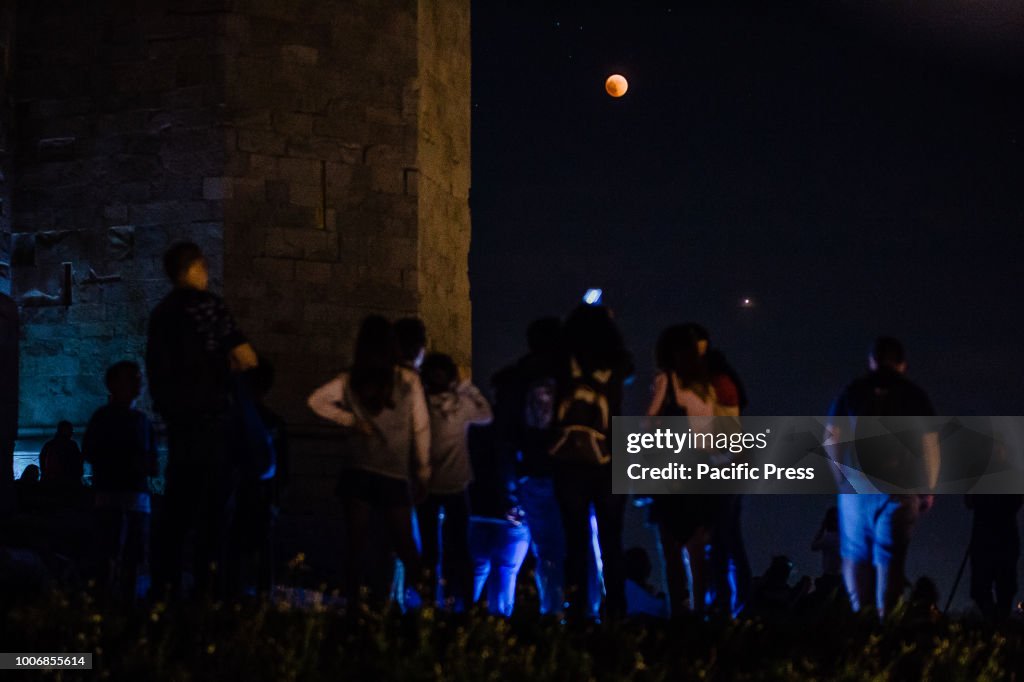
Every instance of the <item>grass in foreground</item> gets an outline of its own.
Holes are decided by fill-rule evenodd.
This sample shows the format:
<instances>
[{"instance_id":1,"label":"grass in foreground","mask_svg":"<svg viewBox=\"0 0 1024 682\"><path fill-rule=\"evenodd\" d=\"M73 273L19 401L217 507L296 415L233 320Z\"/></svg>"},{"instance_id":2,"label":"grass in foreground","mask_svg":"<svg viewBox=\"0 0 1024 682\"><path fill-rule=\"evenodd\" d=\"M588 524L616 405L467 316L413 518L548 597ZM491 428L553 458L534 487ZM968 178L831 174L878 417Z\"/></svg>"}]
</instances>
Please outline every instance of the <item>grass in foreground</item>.
<instances>
[{"instance_id":1,"label":"grass in foreground","mask_svg":"<svg viewBox=\"0 0 1024 682\"><path fill-rule=\"evenodd\" d=\"M551 618L537 617L535 609L520 608L511 620L494 618L479 610L458 617L432 608L402 615L365 609L350 614L322 607L296 608L284 602L255 601L243 604L158 603L148 608L127 609L99 603L87 593L51 592L41 595L0 597L0 641L5 652L94 652L93 672L11 672L20 679L195 680L531 680L823 680L1019 680L1024 669L1024 630L1018 622L1000 629L903 611L883 626L834 606L769 621L755 619L721 623L636 621L568 628Z\"/></svg>"}]
</instances>

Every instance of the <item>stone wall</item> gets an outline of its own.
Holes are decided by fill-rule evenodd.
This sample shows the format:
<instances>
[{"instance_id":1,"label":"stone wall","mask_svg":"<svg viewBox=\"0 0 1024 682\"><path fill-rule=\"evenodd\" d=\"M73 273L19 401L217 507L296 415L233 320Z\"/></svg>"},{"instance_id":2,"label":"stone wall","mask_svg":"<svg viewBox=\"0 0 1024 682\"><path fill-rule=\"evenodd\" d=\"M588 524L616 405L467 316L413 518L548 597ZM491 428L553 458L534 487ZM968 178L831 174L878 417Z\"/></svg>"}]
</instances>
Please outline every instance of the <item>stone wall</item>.
<instances>
[{"instance_id":1,"label":"stone wall","mask_svg":"<svg viewBox=\"0 0 1024 682\"><path fill-rule=\"evenodd\" d=\"M17 43L12 79L18 147L12 171L14 212L12 255L15 295L22 305L22 426L47 426L64 417L80 425L105 398L102 373L113 360L142 357L147 313L168 288L160 266L160 254L173 239L195 239L209 252L219 285L223 203L203 179L222 174L225 154L219 119L224 79L217 52L223 22L213 3L178 1L143 3L121 0L89 2L17 2ZM64 263L70 264L71 285L66 287Z\"/></svg>"},{"instance_id":2,"label":"stone wall","mask_svg":"<svg viewBox=\"0 0 1024 682\"><path fill-rule=\"evenodd\" d=\"M470 92L469 0L97 0L87 3L68 0L0 2L0 44L10 46L8 26L16 26L12 67L0 87L0 134L14 132L13 158L0 157L0 200L13 199L11 250L13 289L23 311L21 433L50 429L62 417L81 425L103 400L102 370L117 359L142 357L147 314L168 288L159 263L164 249L178 238L197 241L211 258L214 290L221 291L257 350L276 364L278 381L269 401L293 428L292 512L330 517L337 467L334 437L304 406L309 391L346 365L359 320L369 313L424 317L434 349L450 352L464 368L470 365L470 306L468 281ZM303 520L294 526L323 534Z\"/></svg>"},{"instance_id":3,"label":"stone wall","mask_svg":"<svg viewBox=\"0 0 1024 682\"><path fill-rule=\"evenodd\" d=\"M309 392L347 364L354 334L360 319L370 312L394 317L417 314L419 304L418 283L417 198L408 177L414 175L417 157L417 30L415 2L351 2L340 0L295 4L240 0L227 21L227 129L230 139L226 177L206 180L221 187L226 197L225 245L229 303L260 353L268 355L287 382L275 390L274 402L292 424L316 423L304 402Z\"/></svg>"},{"instance_id":4,"label":"stone wall","mask_svg":"<svg viewBox=\"0 0 1024 682\"><path fill-rule=\"evenodd\" d=\"M142 355L146 314L167 288L158 262L163 249L175 239L194 239L212 256L215 289L221 290L258 349L276 364L280 381L271 401L295 425L315 423L302 402L310 389L346 364L357 322L366 314L421 315L429 325L433 347L453 353L462 366L469 361L469 294L466 268L469 234L469 0L324 0L320 2L279 2L268 0L181 0L36 3L25 0L0 4L0 43L4 44L4 16L17 17L17 45L9 83L16 129L16 156L0 184L0 193L14 189L10 244L14 293L24 310L23 424L45 427L64 417L81 424L103 396L102 369L113 360ZM65 263L71 264L71 287L65 287ZM5 243L0 215L0 262ZM8 129L0 106L0 134Z\"/></svg>"},{"instance_id":5,"label":"stone wall","mask_svg":"<svg viewBox=\"0 0 1024 682\"><path fill-rule=\"evenodd\" d=\"M407 0L384 2L334 0L296 5L250 0L239 0L225 20L227 162L223 176L204 180L225 199L225 276L228 301L259 352L273 362L281 378L270 399L294 429L294 442L302 454L292 472L301 495L293 495L293 511L328 513L337 473L336 444L316 432L323 426L304 404L309 392L347 364L359 320L375 312L393 318L418 314L427 322L432 347L452 353L462 366L470 365L470 308L467 267L469 240L469 3Z\"/></svg>"},{"instance_id":6,"label":"stone wall","mask_svg":"<svg viewBox=\"0 0 1024 682\"><path fill-rule=\"evenodd\" d=\"M469 204L470 176L470 2L447 2L419 0L419 114L418 171L415 175L419 218L419 285L421 314L430 332L432 347L450 353L462 368L471 366L471 307L467 264L469 252L471 227Z\"/></svg>"},{"instance_id":7,"label":"stone wall","mask_svg":"<svg viewBox=\"0 0 1024 682\"><path fill-rule=\"evenodd\" d=\"M10 183L14 134L12 127L12 105L10 76L12 67L15 9L13 2L0 3L0 293L10 294L11 275L10 260L11 236L11 183Z\"/></svg>"}]
</instances>

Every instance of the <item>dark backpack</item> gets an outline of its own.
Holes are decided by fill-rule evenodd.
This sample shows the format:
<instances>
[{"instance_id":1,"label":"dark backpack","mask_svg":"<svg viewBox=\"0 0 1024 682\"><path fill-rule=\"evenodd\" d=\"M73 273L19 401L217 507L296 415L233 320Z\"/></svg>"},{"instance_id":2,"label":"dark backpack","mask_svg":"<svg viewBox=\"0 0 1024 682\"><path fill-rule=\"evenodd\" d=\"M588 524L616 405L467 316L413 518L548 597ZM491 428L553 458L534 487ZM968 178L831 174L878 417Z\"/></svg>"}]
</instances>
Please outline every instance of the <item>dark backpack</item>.
<instances>
[{"instance_id":1,"label":"dark backpack","mask_svg":"<svg viewBox=\"0 0 1024 682\"><path fill-rule=\"evenodd\" d=\"M611 451L609 438L611 419L608 391L613 371L604 369L585 374L573 359L572 366L572 377L558 406L556 414L556 441L550 450L551 456L558 460L594 465L603 465L611 460Z\"/></svg>"}]
</instances>

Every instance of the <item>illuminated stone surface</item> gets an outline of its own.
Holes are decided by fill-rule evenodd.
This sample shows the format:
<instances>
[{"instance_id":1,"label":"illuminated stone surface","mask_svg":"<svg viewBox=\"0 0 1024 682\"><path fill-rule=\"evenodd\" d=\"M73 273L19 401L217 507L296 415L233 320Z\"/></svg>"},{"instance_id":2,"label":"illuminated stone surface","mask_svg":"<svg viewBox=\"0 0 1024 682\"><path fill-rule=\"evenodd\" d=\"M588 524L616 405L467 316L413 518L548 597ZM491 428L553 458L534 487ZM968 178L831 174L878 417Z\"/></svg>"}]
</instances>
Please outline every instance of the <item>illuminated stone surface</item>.
<instances>
[{"instance_id":1,"label":"illuminated stone surface","mask_svg":"<svg viewBox=\"0 0 1024 682\"><path fill-rule=\"evenodd\" d=\"M269 401L293 426L298 507L312 511L329 505L338 463L333 442L304 437L318 423L304 405L310 390L346 365L356 325L368 313L423 316L435 348L451 353L463 367L470 365L470 307L467 262L470 234L470 51L469 0L329 0L296 3L273 0L170 0L143 4L121 0L60 4L0 1L0 43L9 65L0 79L0 288L9 285L22 304L21 449L30 453L60 418L82 425L105 397L102 373L112 361L142 357L147 314L168 289L159 259L172 240L193 239L210 255L214 290L221 291L257 349L275 363L279 382ZM64 307L63 263L72 267L71 306Z\"/></svg>"}]
</instances>

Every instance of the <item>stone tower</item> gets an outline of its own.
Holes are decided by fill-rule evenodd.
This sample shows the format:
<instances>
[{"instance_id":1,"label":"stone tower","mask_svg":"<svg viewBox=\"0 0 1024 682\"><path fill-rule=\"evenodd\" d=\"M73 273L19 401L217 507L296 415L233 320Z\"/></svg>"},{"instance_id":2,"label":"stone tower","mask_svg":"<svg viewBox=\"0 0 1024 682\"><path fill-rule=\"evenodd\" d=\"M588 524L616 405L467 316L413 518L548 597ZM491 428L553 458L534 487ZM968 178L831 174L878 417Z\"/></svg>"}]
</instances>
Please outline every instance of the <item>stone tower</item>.
<instances>
[{"instance_id":1,"label":"stone tower","mask_svg":"<svg viewBox=\"0 0 1024 682\"><path fill-rule=\"evenodd\" d=\"M57 3L8 0L0 5L0 40L5 68L0 81L0 280L8 281L23 313L21 426L47 427L62 417L81 424L103 398L102 369L114 360L141 356L147 313L168 289L160 269L160 253L175 239L193 239L212 256L214 280L256 348L274 362L280 382L271 401L298 428L313 421L303 404L309 390L345 364L357 322L368 313L422 316L430 330L431 344L470 364L470 307L468 286L470 73L469 0L101 0Z\"/></svg>"},{"instance_id":2,"label":"stone tower","mask_svg":"<svg viewBox=\"0 0 1024 682\"><path fill-rule=\"evenodd\" d=\"M470 362L470 304L467 265L470 231L470 0L106 0L45 2L6 0L0 6L0 291L10 286L22 315L20 420L22 437L48 432L59 418L82 424L105 397L101 374L108 364L127 357L141 360L148 312L169 289L159 265L163 250L176 239L196 240L211 257L214 290L222 291L245 333L276 366L278 382L269 399L294 430L296 475L311 487L301 499L313 509L330 496L332 456L304 402L308 392L346 364L357 323L368 313L423 317L434 348L451 353L463 367Z\"/></svg>"}]
</instances>

